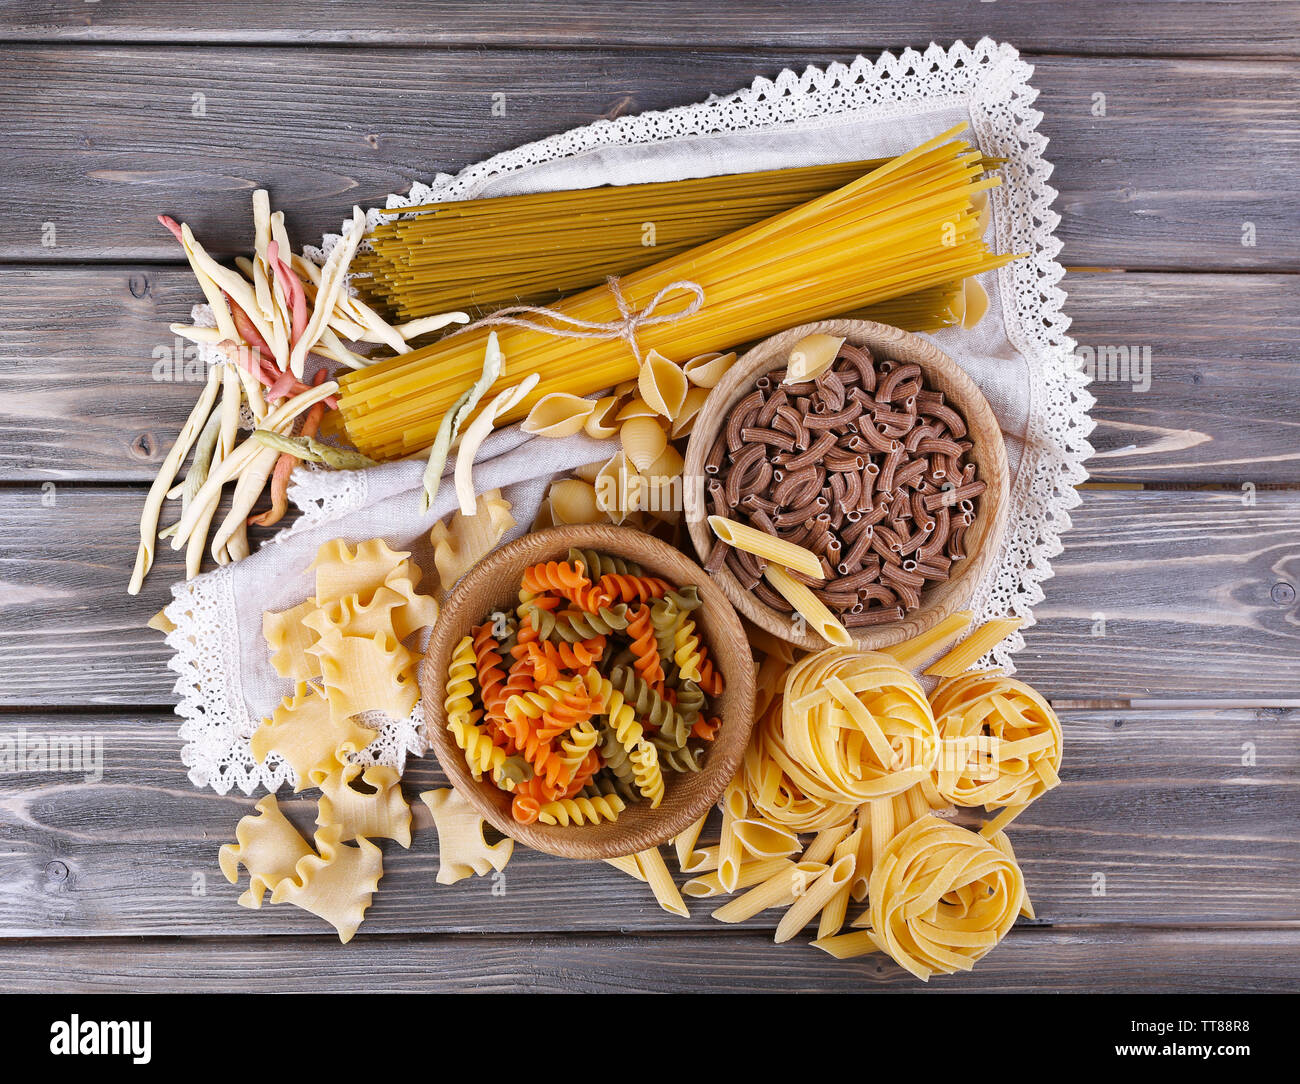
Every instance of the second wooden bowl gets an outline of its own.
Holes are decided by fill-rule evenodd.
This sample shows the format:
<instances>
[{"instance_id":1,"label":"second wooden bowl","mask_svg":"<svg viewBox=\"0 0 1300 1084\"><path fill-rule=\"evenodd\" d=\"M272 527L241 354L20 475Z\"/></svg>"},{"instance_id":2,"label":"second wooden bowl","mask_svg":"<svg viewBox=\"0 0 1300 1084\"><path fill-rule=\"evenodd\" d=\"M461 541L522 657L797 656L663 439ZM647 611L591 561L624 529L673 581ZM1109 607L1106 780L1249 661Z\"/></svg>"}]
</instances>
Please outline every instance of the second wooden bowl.
<instances>
[{"instance_id":1,"label":"second wooden bowl","mask_svg":"<svg viewBox=\"0 0 1300 1084\"><path fill-rule=\"evenodd\" d=\"M443 606L419 673L428 736L447 778L497 830L537 850L571 858L600 859L636 853L664 843L707 813L738 770L752 727L755 689L752 656L741 623L725 595L695 563L664 543L631 528L602 525L574 525L530 533L488 555L461 580ZM649 574L660 576L676 585L697 585L702 604L692 615L703 644L710 650L726 686L715 706L722 725L705 752L700 773L664 772L665 796L656 810L646 802L631 803L614 822L577 827L517 823L510 813L511 795L493 785L489 779L475 780L446 726L444 703L447 667L456 644L495 611L514 612L524 569L541 561L565 560L570 547L590 548L636 562Z\"/></svg>"},{"instance_id":2,"label":"second wooden bowl","mask_svg":"<svg viewBox=\"0 0 1300 1084\"><path fill-rule=\"evenodd\" d=\"M701 493L704 461L733 406L751 390L758 376L786 367L792 347L807 335L819 333L845 338L849 343L869 348L876 356L920 365L928 387L942 392L966 420L973 446L969 454L988 488L979 499L977 517L965 537L968 556L956 564L952 578L923 591L919 607L892 624L865 628L853 634L858 648L876 650L918 636L965 605L999 550L1006 523L1009 500L1009 475L1005 446L996 416L975 383L951 358L925 339L891 326L862 320L830 320L799 326L762 341L737 360L707 399L694 424L685 460L684 478ZM813 631L798 632L791 617L761 602L724 568L715 578L735 607L759 627L806 650L818 650L828 645ZM686 516L689 532L701 561L707 560L715 539L707 523L705 501L687 501Z\"/></svg>"}]
</instances>

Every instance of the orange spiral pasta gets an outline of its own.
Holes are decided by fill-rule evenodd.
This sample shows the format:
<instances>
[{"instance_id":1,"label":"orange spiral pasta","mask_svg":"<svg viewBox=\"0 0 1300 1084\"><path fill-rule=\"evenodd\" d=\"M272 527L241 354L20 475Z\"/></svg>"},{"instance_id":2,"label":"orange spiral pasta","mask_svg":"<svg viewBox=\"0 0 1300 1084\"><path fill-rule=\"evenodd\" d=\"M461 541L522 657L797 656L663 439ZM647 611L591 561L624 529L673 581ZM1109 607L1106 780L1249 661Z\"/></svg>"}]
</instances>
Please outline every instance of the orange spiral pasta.
<instances>
[{"instance_id":1,"label":"orange spiral pasta","mask_svg":"<svg viewBox=\"0 0 1300 1084\"><path fill-rule=\"evenodd\" d=\"M608 592L612 601L645 603L649 600L661 598L672 589L672 585L661 578L643 575L639 576L612 573L604 576L599 580L599 586Z\"/></svg>"},{"instance_id":2,"label":"orange spiral pasta","mask_svg":"<svg viewBox=\"0 0 1300 1084\"><path fill-rule=\"evenodd\" d=\"M648 605L642 604L632 615L628 623L626 631L631 640L631 650L633 654L633 667L656 692L662 691L666 676L661 661L654 628L651 622L650 609Z\"/></svg>"},{"instance_id":3,"label":"orange spiral pasta","mask_svg":"<svg viewBox=\"0 0 1300 1084\"><path fill-rule=\"evenodd\" d=\"M481 699L488 719L498 722L502 719L505 699L504 690L507 674L501 667L503 658L499 651L499 644L493 633L493 623L488 621L473 630L473 644Z\"/></svg>"},{"instance_id":4,"label":"orange spiral pasta","mask_svg":"<svg viewBox=\"0 0 1300 1084\"><path fill-rule=\"evenodd\" d=\"M570 563L550 561L537 564L526 569L523 575L521 585L523 590L536 593L551 591L561 592L590 586L590 582L586 576L581 562Z\"/></svg>"}]
</instances>

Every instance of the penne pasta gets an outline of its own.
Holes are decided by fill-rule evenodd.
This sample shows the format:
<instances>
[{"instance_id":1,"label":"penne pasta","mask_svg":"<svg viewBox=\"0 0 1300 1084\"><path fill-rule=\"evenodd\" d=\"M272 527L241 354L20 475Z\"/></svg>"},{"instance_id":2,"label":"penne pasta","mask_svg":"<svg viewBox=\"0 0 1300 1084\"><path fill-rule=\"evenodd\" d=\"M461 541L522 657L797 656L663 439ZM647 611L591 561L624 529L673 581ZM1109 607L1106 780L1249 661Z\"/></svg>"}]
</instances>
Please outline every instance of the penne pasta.
<instances>
[{"instance_id":1,"label":"penne pasta","mask_svg":"<svg viewBox=\"0 0 1300 1084\"><path fill-rule=\"evenodd\" d=\"M768 564L763 573L769 584L778 591L803 618L814 631L829 643L842 647L853 646L853 639L846 629L812 593L806 586L793 579L784 569L777 565Z\"/></svg>"},{"instance_id":2,"label":"penne pasta","mask_svg":"<svg viewBox=\"0 0 1300 1084\"><path fill-rule=\"evenodd\" d=\"M824 579L824 573L819 559L810 551L803 547L719 515L710 515L707 521L716 537L728 545L816 579Z\"/></svg>"}]
</instances>

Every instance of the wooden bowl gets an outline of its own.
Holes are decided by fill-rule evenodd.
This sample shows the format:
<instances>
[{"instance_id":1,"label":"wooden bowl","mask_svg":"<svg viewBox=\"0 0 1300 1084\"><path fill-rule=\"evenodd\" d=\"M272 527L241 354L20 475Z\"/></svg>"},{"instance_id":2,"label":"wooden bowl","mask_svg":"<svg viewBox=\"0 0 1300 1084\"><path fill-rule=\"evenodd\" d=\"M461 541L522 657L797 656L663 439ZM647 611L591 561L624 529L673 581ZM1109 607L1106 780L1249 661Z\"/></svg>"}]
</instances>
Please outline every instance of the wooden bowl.
<instances>
[{"instance_id":1,"label":"wooden bowl","mask_svg":"<svg viewBox=\"0 0 1300 1084\"><path fill-rule=\"evenodd\" d=\"M686 503L686 519L691 538L701 561L707 560L715 539L707 523L707 502L699 498L704 461L733 406L750 391L759 375L785 367L792 347L808 334L821 333L845 338L849 343L869 348L874 355L919 365L928 386L943 393L965 419L973 446L967 456L978 465L978 478L987 483L987 491L979 498L977 517L964 537L968 556L956 564L951 580L924 589L919 606L897 622L854 631L855 643L863 650L881 649L921 634L965 605L999 550L1006 523L1009 500L1009 474L1005 446L995 414L974 382L953 360L925 339L891 326L860 320L830 320L799 326L762 341L735 362L724 379L713 389L696 419L685 459L684 475L698 497ZM713 578L737 609L752 622L778 637L809 651L829 646L814 632L797 633L790 617L762 603L725 568Z\"/></svg>"},{"instance_id":2,"label":"wooden bowl","mask_svg":"<svg viewBox=\"0 0 1300 1084\"><path fill-rule=\"evenodd\" d=\"M739 618L719 588L694 562L666 544L631 528L602 525L573 525L553 528L524 536L487 556L461 580L443 606L419 673L428 734L438 759L449 780L494 828L537 850L571 858L600 859L636 853L664 843L706 814L738 770L752 727L755 690L752 655ZM511 796L486 779L475 781L463 755L446 726L445 677L454 646L492 612L516 608L520 581L525 568L542 561L563 560L572 546L594 549L638 563L642 568L677 585L697 585L702 604L692 615L703 643L707 646L727 684L717 704L721 726L704 754L702 770L696 774L664 770L665 794L659 808L651 809L648 802L630 803L614 822L582 826L521 825L510 815Z\"/></svg>"}]
</instances>

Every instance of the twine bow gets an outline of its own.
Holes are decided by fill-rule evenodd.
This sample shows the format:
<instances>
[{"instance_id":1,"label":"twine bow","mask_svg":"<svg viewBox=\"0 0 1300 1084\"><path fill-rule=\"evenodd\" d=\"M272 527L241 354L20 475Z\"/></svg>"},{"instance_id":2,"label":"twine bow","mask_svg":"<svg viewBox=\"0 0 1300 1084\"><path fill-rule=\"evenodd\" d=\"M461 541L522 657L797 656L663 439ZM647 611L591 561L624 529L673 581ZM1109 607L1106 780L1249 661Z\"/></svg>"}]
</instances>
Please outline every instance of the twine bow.
<instances>
[{"instance_id":1,"label":"twine bow","mask_svg":"<svg viewBox=\"0 0 1300 1084\"><path fill-rule=\"evenodd\" d=\"M645 307L639 310L633 309L624 295L618 277L610 276L605 280L620 314L620 319L606 322L580 319L547 306L508 306L458 329L452 335L458 335L483 327L517 327L563 338L604 340L609 341L621 339L627 343L640 367L643 360L636 333L644 327L675 323L697 313L704 303L704 290L698 283L688 280L674 281L658 291ZM695 295L689 305L679 313L659 314L655 311L665 298L678 291ZM543 317L560 326L551 326L526 317Z\"/></svg>"}]
</instances>

